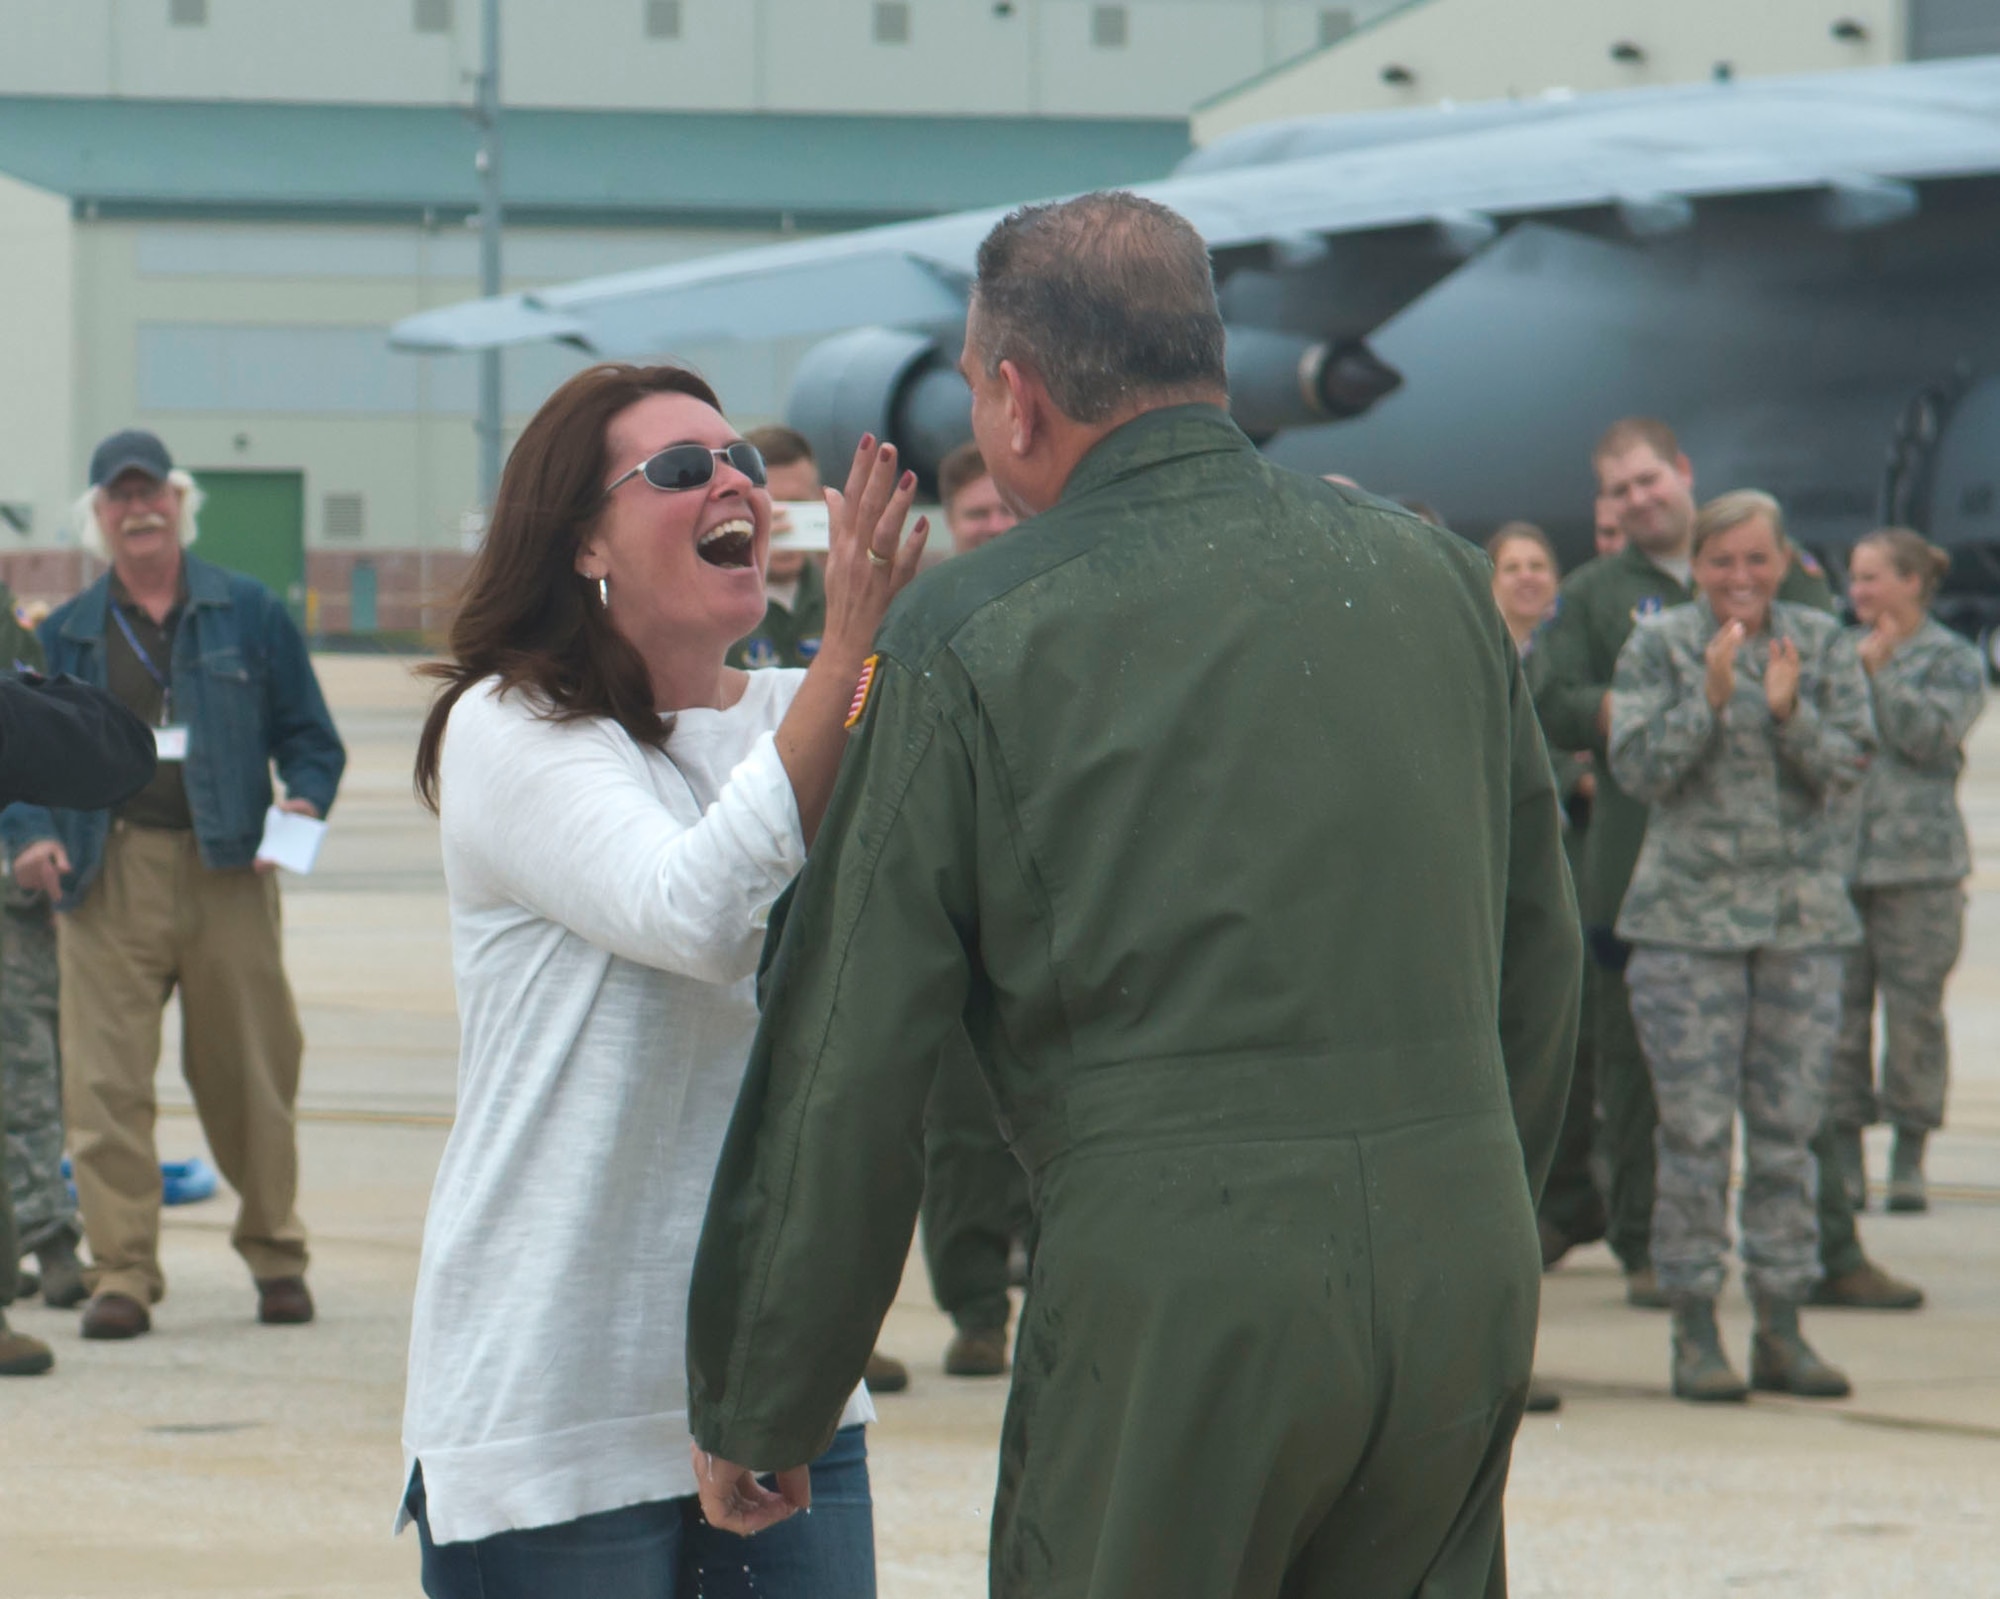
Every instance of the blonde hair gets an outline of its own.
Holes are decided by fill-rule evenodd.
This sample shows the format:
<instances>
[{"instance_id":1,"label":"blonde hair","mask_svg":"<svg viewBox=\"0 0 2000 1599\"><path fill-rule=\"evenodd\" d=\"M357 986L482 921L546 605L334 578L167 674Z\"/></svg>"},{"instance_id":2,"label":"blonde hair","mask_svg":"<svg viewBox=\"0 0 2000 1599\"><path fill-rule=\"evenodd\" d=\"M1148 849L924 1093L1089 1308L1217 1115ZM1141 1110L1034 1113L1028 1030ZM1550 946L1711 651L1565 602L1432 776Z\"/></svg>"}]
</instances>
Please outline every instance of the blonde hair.
<instances>
[{"instance_id":1,"label":"blonde hair","mask_svg":"<svg viewBox=\"0 0 2000 1599\"><path fill-rule=\"evenodd\" d=\"M110 557L97 516L97 506L103 489L99 486L87 490L71 507L71 522L76 541L84 550L101 560L109 561ZM198 536L198 516L205 497L194 477L186 469L174 468L168 474L166 483L182 492L182 504L180 514L179 539L183 548L192 545Z\"/></svg>"},{"instance_id":2,"label":"blonde hair","mask_svg":"<svg viewBox=\"0 0 2000 1599\"><path fill-rule=\"evenodd\" d=\"M1769 521L1780 553L1789 550L1782 509L1776 498L1761 490L1747 489L1724 493L1700 507L1695 520L1690 556L1698 557L1707 543L1718 537L1760 517Z\"/></svg>"},{"instance_id":3,"label":"blonde hair","mask_svg":"<svg viewBox=\"0 0 2000 1599\"><path fill-rule=\"evenodd\" d=\"M1920 598L1926 606L1935 595L1951 564L1951 557L1947 552L1933 545L1912 529L1889 526L1869 533L1857 542L1856 549L1867 547L1879 549L1885 554L1898 574L1905 578L1915 576L1921 579Z\"/></svg>"}]
</instances>

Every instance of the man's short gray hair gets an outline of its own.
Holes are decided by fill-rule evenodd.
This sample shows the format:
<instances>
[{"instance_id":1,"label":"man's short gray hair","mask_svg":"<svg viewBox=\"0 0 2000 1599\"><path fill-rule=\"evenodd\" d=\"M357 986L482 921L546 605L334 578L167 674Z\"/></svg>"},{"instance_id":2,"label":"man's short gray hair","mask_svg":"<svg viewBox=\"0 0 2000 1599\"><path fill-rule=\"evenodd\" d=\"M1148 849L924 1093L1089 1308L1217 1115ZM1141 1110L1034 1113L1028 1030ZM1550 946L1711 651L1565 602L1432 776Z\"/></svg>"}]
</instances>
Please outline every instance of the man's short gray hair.
<instances>
[{"instance_id":1,"label":"man's short gray hair","mask_svg":"<svg viewBox=\"0 0 2000 1599\"><path fill-rule=\"evenodd\" d=\"M1006 359L1038 376L1061 413L1079 423L1097 424L1140 401L1172 395L1225 392L1224 335L1207 247L1190 222L1168 208L1125 191L1106 191L1015 210L992 230L980 247L973 296L979 319L979 357L990 377Z\"/></svg>"}]
</instances>

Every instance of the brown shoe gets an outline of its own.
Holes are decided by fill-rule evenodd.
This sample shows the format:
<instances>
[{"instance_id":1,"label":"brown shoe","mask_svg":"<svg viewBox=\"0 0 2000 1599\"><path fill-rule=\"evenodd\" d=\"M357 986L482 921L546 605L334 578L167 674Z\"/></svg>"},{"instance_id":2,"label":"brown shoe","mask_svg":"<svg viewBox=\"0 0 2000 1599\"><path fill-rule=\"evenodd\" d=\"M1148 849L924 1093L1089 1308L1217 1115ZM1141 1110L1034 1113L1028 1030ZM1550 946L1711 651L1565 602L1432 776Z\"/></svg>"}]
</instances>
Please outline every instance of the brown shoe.
<instances>
[{"instance_id":1,"label":"brown shoe","mask_svg":"<svg viewBox=\"0 0 2000 1599\"><path fill-rule=\"evenodd\" d=\"M0 1317L0 1377L41 1375L53 1368L54 1358L49 1346L41 1341L8 1329L4 1317Z\"/></svg>"},{"instance_id":2,"label":"brown shoe","mask_svg":"<svg viewBox=\"0 0 2000 1599\"><path fill-rule=\"evenodd\" d=\"M1007 1372L1007 1334L1004 1328L986 1329L958 1329L944 1354L943 1368L947 1376L977 1378L1001 1376Z\"/></svg>"},{"instance_id":3,"label":"brown shoe","mask_svg":"<svg viewBox=\"0 0 2000 1599\"><path fill-rule=\"evenodd\" d=\"M897 1393L909 1387L909 1374L906 1366L900 1361L876 1351L869 1358L865 1372L865 1379L870 1390L875 1393Z\"/></svg>"},{"instance_id":4,"label":"brown shoe","mask_svg":"<svg viewBox=\"0 0 2000 1599\"><path fill-rule=\"evenodd\" d=\"M1628 1306L1641 1309L1662 1310L1671 1308L1671 1300L1659 1284L1654 1269L1649 1265L1625 1274L1625 1298Z\"/></svg>"},{"instance_id":5,"label":"brown shoe","mask_svg":"<svg viewBox=\"0 0 2000 1599\"><path fill-rule=\"evenodd\" d=\"M315 1314L315 1307L304 1277L289 1277L257 1280L256 1285L259 1297L257 1319L264 1325L298 1325L313 1322Z\"/></svg>"},{"instance_id":6,"label":"brown shoe","mask_svg":"<svg viewBox=\"0 0 2000 1599\"><path fill-rule=\"evenodd\" d=\"M1919 1309L1926 1299L1920 1287L1897 1279L1872 1262L1865 1262L1862 1266L1840 1275L1822 1278L1810 1291L1807 1302L1813 1306L1836 1308L1901 1311Z\"/></svg>"},{"instance_id":7,"label":"brown shoe","mask_svg":"<svg viewBox=\"0 0 2000 1599\"><path fill-rule=\"evenodd\" d=\"M1563 1402L1560 1392L1539 1378L1532 1377L1523 1409L1528 1414L1548 1414L1556 1412L1562 1408Z\"/></svg>"},{"instance_id":8,"label":"brown shoe","mask_svg":"<svg viewBox=\"0 0 2000 1599\"><path fill-rule=\"evenodd\" d=\"M82 1338L96 1340L122 1340L137 1337L150 1331L150 1316L146 1307L132 1297L116 1292L100 1292L92 1297L84 1308L80 1328Z\"/></svg>"}]
</instances>

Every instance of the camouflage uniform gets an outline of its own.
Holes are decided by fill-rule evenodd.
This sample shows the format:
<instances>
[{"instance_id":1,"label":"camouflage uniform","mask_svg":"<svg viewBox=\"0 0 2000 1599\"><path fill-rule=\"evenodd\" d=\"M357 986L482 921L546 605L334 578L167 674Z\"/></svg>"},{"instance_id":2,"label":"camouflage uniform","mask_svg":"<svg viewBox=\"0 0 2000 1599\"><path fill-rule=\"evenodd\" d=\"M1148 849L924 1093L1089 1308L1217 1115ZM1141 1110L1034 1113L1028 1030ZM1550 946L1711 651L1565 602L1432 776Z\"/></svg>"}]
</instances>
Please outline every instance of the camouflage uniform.
<instances>
[{"instance_id":1,"label":"camouflage uniform","mask_svg":"<svg viewBox=\"0 0 2000 1599\"><path fill-rule=\"evenodd\" d=\"M0 1269L11 1295L16 1254L41 1248L66 1232L76 1236L75 1207L60 1171L64 1142L56 1016L58 990L56 940L52 909L45 896L27 894L9 882L0 893L0 1132L0 1169L4 1169L0 1208L13 1211L12 1245L0 1251ZM16 613L14 595L0 583L0 673L45 665L39 641Z\"/></svg>"},{"instance_id":2,"label":"camouflage uniform","mask_svg":"<svg viewBox=\"0 0 2000 1599\"><path fill-rule=\"evenodd\" d=\"M1881 748L1859 793L1859 851L1853 896L1864 927L1864 943L1848 956L1839 1042L1833 1064L1829 1119L1845 1128L1861 1128L1885 1117L1899 1127L1930 1131L1942 1125L1949 1069L1942 989L1961 949L1965 899L1961 885L1971 868L1966 828L1955 798L1965 738L1984 705L1986 671L1972 644L1928 619L1874 675L1870 683ZM1878 991L1883 1002L1885 1033L1878 1104L1872 1058L1873 1015Z\"/></svg>"},{"instance_id":3,"label":"camouflage uniform","mask_svg":"<svg viewBox=\"0 0 2000 1599\"><path fill-rule=\"evenodd\" d=\"M1825 1118L1827 1081L1838 1016L1839 950L1859 942L1860 925L1845 886L1853 849L1836 797L1860 783L1874 742L1867 684L1851 644L1832 619L1807 607L1775 603L1768 636L1794 640L1802 660L1797 709L1782 725L1773 721L1764 698L1765 636L1751 641L1737 656L1735 695L1719 715L1706 701L1704 650L1719 626L1706 599L1641 622L1621 654L1614 679L1608 759L1622 787L1652 806L1642 850L1615 931L1636 947L1627 971L1633 1018L1652 1074L1659 1115L1651 1254L1663 1290L1711 1298L1720 1290L1728 1241L1725 1214L1734 1121L1740 1107L1747 1132L1741 1247L1752 1289L1797 1301L1818 1277L1817 1180L1809 1145Z\"/></svg>"},{"instance_id":4,"label":"camouflage uniform","mask_svg":"<svg viewBox=\"0 0 2000 1599\"><path fill-rule=\"evenodd\" d=\"M57 1020L59 987L56 928L48 899L8 883L0 900L0 1074L5 1077L0 1093L6 1107L4 1153L6 1177L18 1231L17 1248L24 1253L41 1249L67 1234L72 1242L80 1238L74 1201L60 1170L64 1144Z\"/></svg>"}]
</instances>

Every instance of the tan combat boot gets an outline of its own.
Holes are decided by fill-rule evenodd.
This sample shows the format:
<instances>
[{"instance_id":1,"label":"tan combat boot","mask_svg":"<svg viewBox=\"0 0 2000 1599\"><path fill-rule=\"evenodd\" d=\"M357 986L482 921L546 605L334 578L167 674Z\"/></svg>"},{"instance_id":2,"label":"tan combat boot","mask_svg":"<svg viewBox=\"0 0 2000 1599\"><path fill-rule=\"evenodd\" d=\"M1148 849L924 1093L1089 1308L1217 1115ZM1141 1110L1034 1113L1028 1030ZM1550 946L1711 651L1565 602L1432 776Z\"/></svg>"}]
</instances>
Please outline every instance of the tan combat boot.
<instances>
[{"instance_id":1,"label":"tan combat boot","mask_svg":"<svg viewBox=\"0 0 2000 1599\"><path fill-rule=\"evenodd\" d=\"M1797 1302L1759 1293L1754 1296L1757 1324L1752 1353L1752 1386L1759 1391L1783 1393L1810 1398L1845 1398L1853 1391L1844 1374L1820 1358L1801 1336Z\"/></svg>"},{"instance_id":2,"label":"tan combat boot","mask_svg":"<svg viewBox=\"0 0 2000 1599\"><path fill-rule=\"evenodd\" d=\"M1677 1294L1672 1301L1672 1392L1675 1397L1698 1403L1732 1403L1747 1400L1749 1389L1729 1364L1721 1346L1713 1299Z\"/></svg>"}]
</instances>

